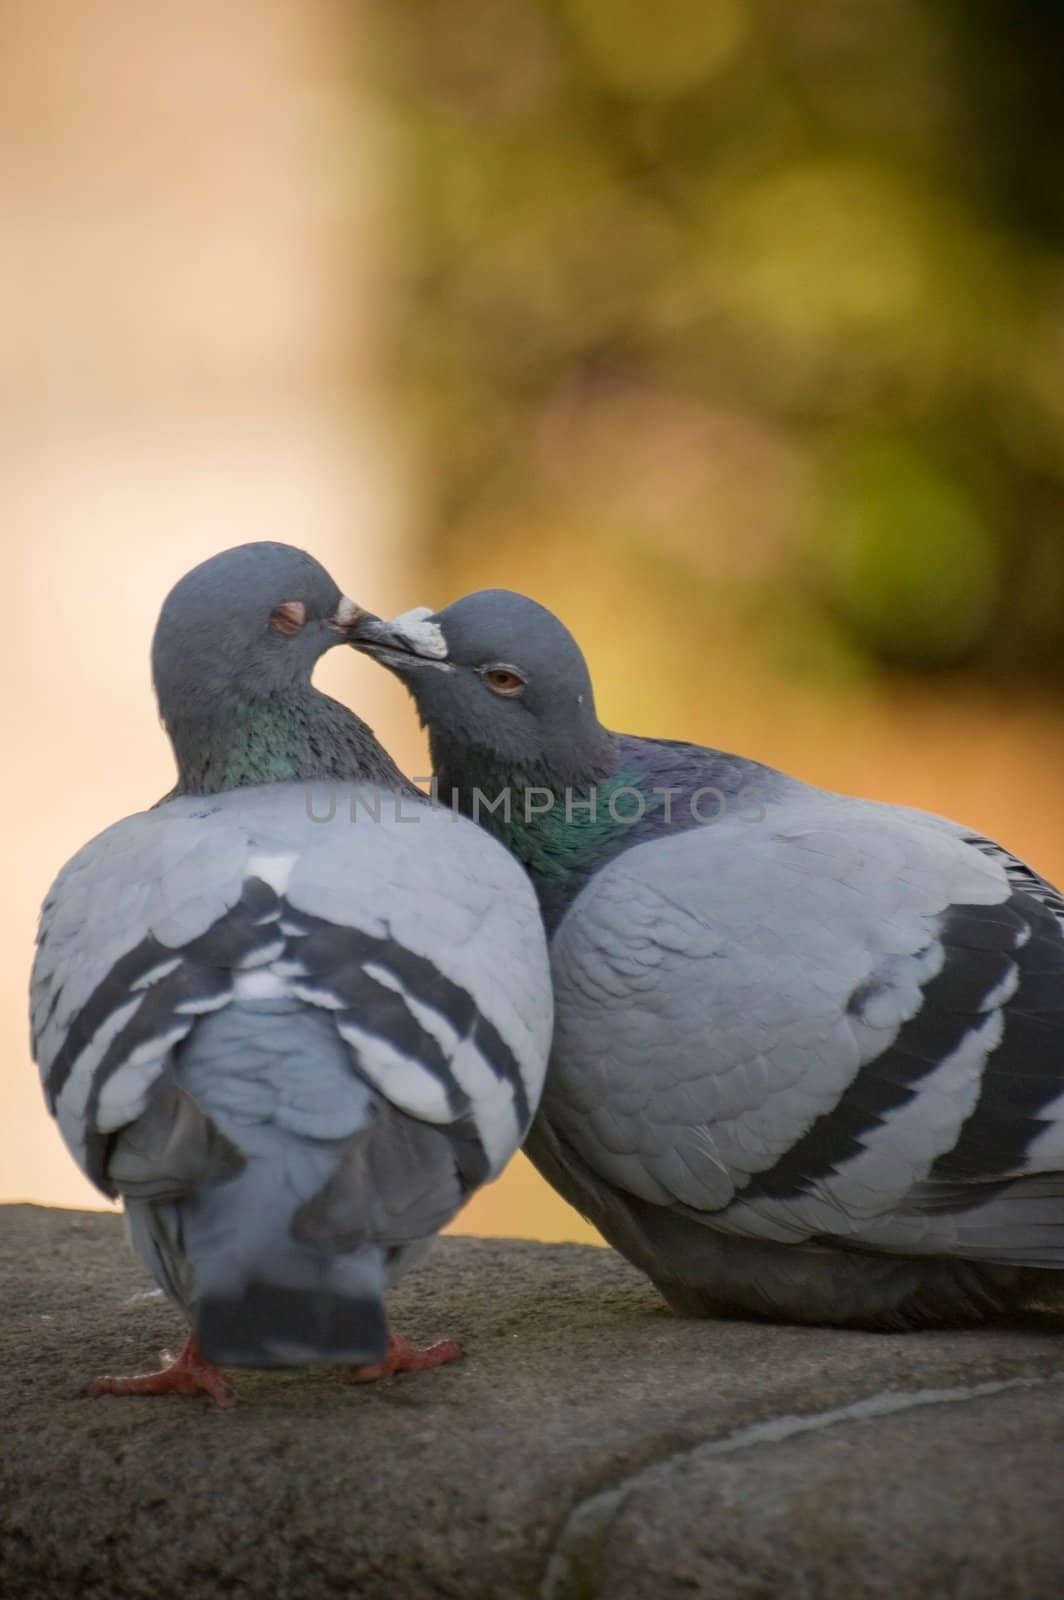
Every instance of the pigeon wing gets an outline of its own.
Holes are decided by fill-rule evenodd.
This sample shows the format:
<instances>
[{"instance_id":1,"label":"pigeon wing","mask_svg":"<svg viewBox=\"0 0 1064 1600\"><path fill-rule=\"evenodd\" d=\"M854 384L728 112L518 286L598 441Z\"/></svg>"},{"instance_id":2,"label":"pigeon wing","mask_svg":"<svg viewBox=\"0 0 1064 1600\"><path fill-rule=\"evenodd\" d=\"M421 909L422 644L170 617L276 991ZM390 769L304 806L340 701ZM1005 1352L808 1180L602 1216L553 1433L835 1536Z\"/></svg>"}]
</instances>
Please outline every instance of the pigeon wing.
<instances>
[{"instance_id":1,"label":"pigeon wing","mask_svg":"<svg viewBox=\"0 0 1064 1600\"><path fill-rule=\"evenodd\" d=\"M926 814L814 794L753 823L731 820L638 845L608 864L574 902L555 938L552 955L559 1021L542 1116L587 1168L621 1190L735 1233L792 1243L824 1237L872 1248L967 1253L987 1259L1059 1265L1064 1258L1064 907L1048 885L998 846Z\"/></svg>"},{"instance_id":2,"label":"pigeon wing","mask_svg":"<svg viewBox=\"0 0 1064 1600\"><path fill-rule=\"evenodd\" d=\"M300 1005L327 1018L346 1049L351 1071L379 1097L382 1113L344 1129L340 1107L316 1107L324 1131L350 1140L323 1213L348 1231L367 1225L365 1175L358 1167L386 1177L377 1200L378 1222L406 1237L429 1218L433 1232L478 1182L497 1173L521 1140L538 1100L552 1017L543 935L532 890L520 868L481 831L449 814L381 791L273 785L204 798L183 797L117 824L85 847L60 874L44 905L31 990L33 1043L49 1104L78 1163L104 1191L157 1195L224 1173L234 1152L174 1077L175 1061L190 1050L200 1020L233 1005ZM352 1215L343 1220L341 1171L351 1178Z\"/></svg>"}]
</instances>

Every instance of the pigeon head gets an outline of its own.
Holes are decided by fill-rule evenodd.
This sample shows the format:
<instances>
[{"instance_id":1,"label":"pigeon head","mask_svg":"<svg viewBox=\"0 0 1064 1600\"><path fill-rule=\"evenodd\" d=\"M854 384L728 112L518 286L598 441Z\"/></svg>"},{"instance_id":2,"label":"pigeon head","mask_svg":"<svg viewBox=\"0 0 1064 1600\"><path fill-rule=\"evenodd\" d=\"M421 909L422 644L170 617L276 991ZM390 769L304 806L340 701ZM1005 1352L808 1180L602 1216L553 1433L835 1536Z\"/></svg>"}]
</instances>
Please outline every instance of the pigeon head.
<instances>
[{"instance_id":1,"label":"pigeon head","mask_svg":"<svg viewBox=\"0 0 1064 1600\"><path fill-rule=\"evenodd\" d=\"M172 588L163 605L152 644L153 678L164 722L221 699L282 694L308 686L317 659L328 649L345 641L360 611L343 593L325 569L307 553L281 543L255 542L229 549L197 565Z\"/></svg>"},{"instance_id":2,"label":"pigeon head","mask_svg":"<svg viewBox=\"0 0 1064 1600\"><path fill-rule=\"evenodd\" d=\"M556 777L577 777L600 767L612 741L597 719L590 673L578 644L558 618L531 598L506 590L494 589L469 594L437 613L419 607L386 622L364 613L351 632L350 642L404 681L429 732L437 767L465 749L484 752L505 763L543 768Z\"/></svg>"}]
</instances>

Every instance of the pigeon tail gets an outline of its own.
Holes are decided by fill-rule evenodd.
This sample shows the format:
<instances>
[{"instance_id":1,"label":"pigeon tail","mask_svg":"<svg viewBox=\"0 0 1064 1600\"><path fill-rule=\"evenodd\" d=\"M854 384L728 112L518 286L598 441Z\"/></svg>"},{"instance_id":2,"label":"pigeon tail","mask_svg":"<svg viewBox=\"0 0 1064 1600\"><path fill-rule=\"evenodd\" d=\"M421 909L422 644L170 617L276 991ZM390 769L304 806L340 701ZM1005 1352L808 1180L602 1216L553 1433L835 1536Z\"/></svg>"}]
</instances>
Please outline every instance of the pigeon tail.
<instances>
[{"instance_id":1,"label":"pigeon tail","mask_svg":"<svg viewBox=\"0 0 1064 1600\"><path fill-rule=\"evenodd\" d=\"M262 1264L261 1275L240 1280L230 1276L216 1288L207 1286L196 1304L195 1329L199 1345L209 1362L238 1367L269 1367L323 1364L358 1365L382 1361L388 1352L388 1330L383 1301L383 1263L374 1263L368 1251L361 1261L340 1261L292 1251L282 1260Z\"/></svg>"},{"instance_id":2,"label":"pigeon tail","mask_svg":"<svg viewBox=\"0 0 1064 1600\"><path fill-rule=\"evenodd\" d=\"M384 1250L370 1246L344 1252L302 1245L292 1237L290 1217L264 1162L254 1160L237 1180L197 1192L183 1205L184 1242L196 1279L194 1329L203 1355L217 1365L263 1367L370 1363L383 1360L388 1348L388 1330L384 1306L386 1271Z\"/></svg>"}]
</instances>

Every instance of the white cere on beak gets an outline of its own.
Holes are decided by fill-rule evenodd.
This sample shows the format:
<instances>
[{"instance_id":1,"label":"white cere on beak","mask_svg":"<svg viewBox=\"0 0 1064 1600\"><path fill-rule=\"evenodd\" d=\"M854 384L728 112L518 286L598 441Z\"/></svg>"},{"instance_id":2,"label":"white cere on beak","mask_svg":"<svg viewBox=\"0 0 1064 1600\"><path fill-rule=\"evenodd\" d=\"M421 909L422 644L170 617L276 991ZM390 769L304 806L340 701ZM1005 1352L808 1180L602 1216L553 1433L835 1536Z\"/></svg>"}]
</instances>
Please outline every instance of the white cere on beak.
<instances>
[{"instance_id":1,"label":"white cere on beak","mask_svg":"<svg viewBox=\"0 0 1064 1600\"><path fill-rule=\"evenodd\" d=\"M332 621L339 627L346 628L352 625L361 614L362 610L356 603L344 594L340 599Z\"/></svg>"},{"instance_id":2,"label":"white cere on beak","mask_svg":"<svg viewBox=\"0 0 1064 1600\"><path fill-rule=\"evenodd\" d=\"M388 626L407 640L415 653L426 658L441 660L447 657L448 647L440 624L428 620L432 614L430 607L423 606L414 608L392 619Z\"/></svg>"}]
</instances>

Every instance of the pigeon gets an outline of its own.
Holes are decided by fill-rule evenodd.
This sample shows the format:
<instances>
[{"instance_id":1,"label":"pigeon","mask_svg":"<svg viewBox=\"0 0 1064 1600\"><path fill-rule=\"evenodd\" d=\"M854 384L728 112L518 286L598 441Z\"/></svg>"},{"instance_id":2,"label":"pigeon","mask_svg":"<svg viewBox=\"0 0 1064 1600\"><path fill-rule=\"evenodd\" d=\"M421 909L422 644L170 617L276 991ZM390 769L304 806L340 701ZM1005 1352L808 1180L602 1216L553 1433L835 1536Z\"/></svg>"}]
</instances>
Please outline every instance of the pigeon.
<instances>
[{"instance_id":1,"label":"pigeon","mask_svg":"<svg viewBox=\"0 0 1064 1600\"><path fill-rule=\"evenodd\" d=\"M542 1174L683 1313L889 1329L974 1323L1060 1297L1064 1264L1064 898L1029 865L975 830L918 810L828 793L749 759L692 743L613 733L599 723L589 671L577 643L556 616L521 594L488 589L434 612L423 606L389 622L364 614L351 640L405 682L427 727L438 794L510 848L534 881L550 938L556 1025L545 1091L526 1149Z\"/></svg>"},{"instance_id":2,"label":"pigeon","mask_svg":"<svg viewBox=\"0 0 1064 1600\"><path fill-rule=\"evenodd\" d=\"M421 1351L389 1332L383 1296L478 1186L497 1175L521 1141L538 1102L550 1044L552 1002L546 941L529 878L499 843L433 804L405 779L363 721L310 684L318 657L347 640L359 610L311 555L263 541L233 548L192 569L164 602L151 649L155 693L177 764L177 785L156 807L121 820L90 841L61 871L44 901L31 984L32 1043L48 1103L71 1154L104 1195L121 1197L134 1250L192 1327L187 1347L158 1373L97 1379L93 1394L206 1393L224 1405L234 1397L224 1366L349 1365L362 1380L439 1364L459 1354L450 1340Z\"/></svg>"}]
</instances>

